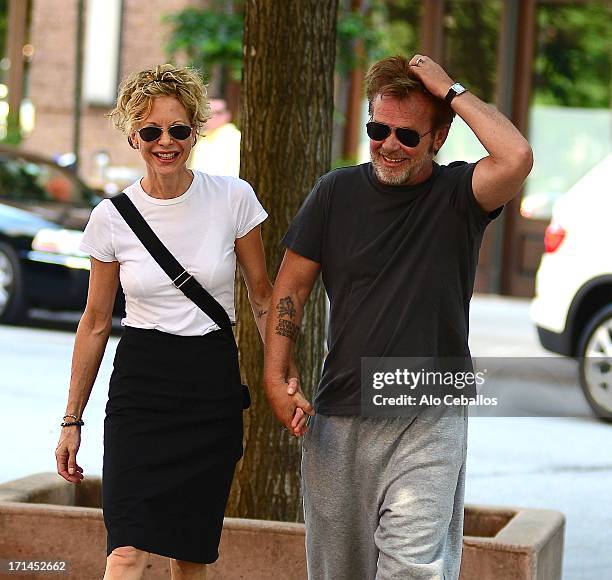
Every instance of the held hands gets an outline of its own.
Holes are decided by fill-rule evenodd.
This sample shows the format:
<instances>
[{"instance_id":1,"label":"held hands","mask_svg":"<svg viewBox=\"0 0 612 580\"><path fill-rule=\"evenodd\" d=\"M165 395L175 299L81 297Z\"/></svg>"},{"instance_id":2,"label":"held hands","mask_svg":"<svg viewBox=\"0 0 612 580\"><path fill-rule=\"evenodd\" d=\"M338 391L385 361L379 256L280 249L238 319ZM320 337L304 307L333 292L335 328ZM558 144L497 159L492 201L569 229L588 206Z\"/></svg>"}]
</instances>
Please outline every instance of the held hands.
<instances>
[{"instance_id":1,"label":"held hands","mask_svg":"<svg viewBox=\"0 0 612 580\"><path fill-rule=\"evenodd\" d=\"M287 384L287 394L291 396L296 404L294 414L291 423L290 433L296 437L304 435L308 429L306 425L308 416L313 416L315 413L311 404L305 397L301 389L297 378L290 378Z\"/></svg>"},{"instance_id":2,"label":"held hands","mask_svg":"<svg viewBox=\"0 0 612 580\"><path fill-rule=\"evenodd\" d=\"M305 397L299 386L299 382L297 378L292 378L285 380L265 381L265 389L268 400L276 417L285 427L291 435L298 437L305 434L307 430L306 421L308 415L314 415L313 407ZM290 371L291 374L297 374Z\"/></svg>"},{"instance_id":3,"label":"held hands","mask_svg":"<svg viewBox=\"0 0 612 580\"><path fill-rule=\"evenodd\" d=\"M80 428L72 426L62 428L60 438L55 452L58 474L71 483L80 484L83 478L83 469L76 462L76 456L80 446Z\"/></svg>"},{"instance_id":4,"label":"held hands","mask_svg":"<svg viewBox=\"0 0 612 580\"><path fill-rule=\"evenodd\" d=\"M420 54L415 54L409 63L413 72L431 94L441 99L444 99L449 89L455 83L442 67L430 58Z\"/></svg>"}]
</instances>

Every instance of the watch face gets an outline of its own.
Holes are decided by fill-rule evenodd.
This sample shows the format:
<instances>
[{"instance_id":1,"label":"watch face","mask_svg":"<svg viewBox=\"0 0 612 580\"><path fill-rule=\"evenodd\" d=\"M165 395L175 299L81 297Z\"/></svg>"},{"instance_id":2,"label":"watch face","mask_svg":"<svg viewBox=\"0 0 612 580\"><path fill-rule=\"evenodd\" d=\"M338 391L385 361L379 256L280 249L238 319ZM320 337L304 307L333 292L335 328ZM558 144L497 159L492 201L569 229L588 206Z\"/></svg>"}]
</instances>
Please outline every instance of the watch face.
<instances>
[{"instance_id":1,"label":"watch face","mask_svg":"<svg viewBox=\"0 0 612 580\"><path fill-rule=\"evenodd\" d=\"M450 88L445 98L446 102L450 104L454 97L462 94L468 90L460 83L454 83Z\"/></svg>"}]
</instances>

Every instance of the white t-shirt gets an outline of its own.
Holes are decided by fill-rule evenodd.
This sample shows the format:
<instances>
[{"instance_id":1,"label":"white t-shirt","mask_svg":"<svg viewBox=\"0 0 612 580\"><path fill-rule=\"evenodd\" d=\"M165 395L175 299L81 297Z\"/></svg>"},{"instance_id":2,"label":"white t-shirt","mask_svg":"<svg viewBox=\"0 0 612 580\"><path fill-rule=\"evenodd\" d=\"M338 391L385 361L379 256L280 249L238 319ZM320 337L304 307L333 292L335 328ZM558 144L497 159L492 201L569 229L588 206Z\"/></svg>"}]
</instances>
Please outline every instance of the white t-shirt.
<instances>
[{"instance_id":1,"label":"white t-shirt","mask_svg":"<svg viewBox=\"0 0 612 580\"><path fill-rule=\"evenodd\" d=\"M194 179L186 192L177 198L165 200L151 197L142 188L139 181L127 188L125 192L163 243L181 264L225 309L231 320L235 321L234 302L234 282L236 263L234 242L268 218L249 183L234 177L213 176L194 170ZM93 211L84 233L80 249L96 259L106 262L118 261L120 265L120 279L126 298L126 315L121 325L147 329L154 329L173 334L187 336L202 335L218 329L217 325L177 288L144 247L118 212L110 200L103 200Z\"/></svg>"}]
</instances>

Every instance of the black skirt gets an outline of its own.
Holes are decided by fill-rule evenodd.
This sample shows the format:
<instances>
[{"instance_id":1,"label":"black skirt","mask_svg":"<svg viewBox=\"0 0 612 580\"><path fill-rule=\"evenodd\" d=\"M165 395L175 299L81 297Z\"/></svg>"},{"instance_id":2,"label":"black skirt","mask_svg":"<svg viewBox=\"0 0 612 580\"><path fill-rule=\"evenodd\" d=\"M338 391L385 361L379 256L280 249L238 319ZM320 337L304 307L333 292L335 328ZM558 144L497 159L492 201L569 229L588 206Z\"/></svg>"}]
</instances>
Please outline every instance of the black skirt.
<instances>
[{"instance_id":1,"label":"black skirt","mask_svg":"<svg viewBox=\"0 0 612 580\"><path fill-rule=\"evenodd\" d=\"M156 331L126 327L116 350L104 425L103 499L104 520L107 530L107 554L119 546L132 546L145 551L190 562L209 563L216 561L225 509L236 463L242 455L242 395L236 345L229 335L219 330L202 336L186 337Z\"/></svg>"}]
</instances>

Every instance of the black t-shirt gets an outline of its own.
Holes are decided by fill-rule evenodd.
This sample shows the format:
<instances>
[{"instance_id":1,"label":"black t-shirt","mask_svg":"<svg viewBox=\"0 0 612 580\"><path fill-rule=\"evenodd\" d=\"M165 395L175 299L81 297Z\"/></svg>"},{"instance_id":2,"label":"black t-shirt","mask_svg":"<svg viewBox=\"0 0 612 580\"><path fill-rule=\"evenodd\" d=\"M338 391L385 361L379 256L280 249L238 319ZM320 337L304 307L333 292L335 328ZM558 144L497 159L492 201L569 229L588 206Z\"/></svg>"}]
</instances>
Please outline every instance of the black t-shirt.
<instances>
[{"instance_id":1,"label":"black t-shirt","mask_svg":"<svg viewBox=\"0 0 612 580\"><path fill-rule=\"evenodd\" d=\"M315 399L315 411L330 415L355 415L360 413L360 387L361 357L469 357L468 338L469 302L472 294L480 246L486 225L501 212L501 208L490 214L482 210L474 197L471 182L475 164L458 162L445 166L435 164L430 178L417 186L385 186L375 176L371 163L335 170L320 178L300 209L283 240L284 245L302 256L321 264L322 279L330 302L330 323L328 331L328 353Z\"/></svg>"}]
</instances>

